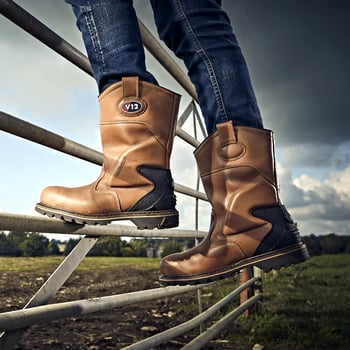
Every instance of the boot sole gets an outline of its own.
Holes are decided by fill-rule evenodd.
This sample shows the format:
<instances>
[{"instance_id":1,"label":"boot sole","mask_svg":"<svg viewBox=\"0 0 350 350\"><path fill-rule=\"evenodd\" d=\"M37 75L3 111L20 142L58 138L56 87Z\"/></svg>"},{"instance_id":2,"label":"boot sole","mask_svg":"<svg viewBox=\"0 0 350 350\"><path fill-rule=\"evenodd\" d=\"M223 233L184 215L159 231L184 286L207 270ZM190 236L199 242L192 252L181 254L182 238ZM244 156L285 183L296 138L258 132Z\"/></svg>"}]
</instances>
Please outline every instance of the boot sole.
<instances>
[{"instance_id":1,"label":"boot sole","mask_svg":"<svg viewBox=\"0 0 350 350\"><path fill-rule=\"evenodd\" d=\"M111 223L112 221L125 220L130 220L136 225L138 229L152 229L156 228L161 229L177 227L179 223L179 215L177 210L151 211L140 211L93 215L85 215L71 212L47 206L41 203L37 203L34 209L38 212L49 217L53 217L62 220L66 222L84 225L84 224L91 225L105 225Z\"/></svg>"},{"instance_id":2,"label":"boot sole","mask_svg":"<svg viewBox=\"0 0 350 350\"><path fill-rule=\"evenodd\" d=\"M268 272L272 270L278 270L282 267L285 267L303 262L309 259L309 254L305 244L299 242L299 244L291 246L271 252L259 255L243 260L238 263L229 266L222 269L202 274L201 274L170 276L162 275L158 278L162 284L171 285L184 285L189 284L193 285L211 282L230 277L240 272L241 270L251 266L255 266L261 268L263 271Z\"/></svg>"}]
</instances>

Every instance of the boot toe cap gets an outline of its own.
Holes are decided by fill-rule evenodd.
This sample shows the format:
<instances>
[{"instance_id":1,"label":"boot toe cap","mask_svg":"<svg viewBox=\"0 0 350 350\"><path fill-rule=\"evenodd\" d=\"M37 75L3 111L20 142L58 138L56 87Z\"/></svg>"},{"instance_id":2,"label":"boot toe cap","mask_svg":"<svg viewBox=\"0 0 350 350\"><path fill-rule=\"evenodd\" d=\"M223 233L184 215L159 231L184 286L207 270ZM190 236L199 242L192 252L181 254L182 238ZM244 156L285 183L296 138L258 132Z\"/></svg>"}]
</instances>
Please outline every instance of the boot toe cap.
<instances>
[{"instance_id":1,"label":"boot toe cap","mask_svg":"<svg viewBox=\"0 0 350 350\"><path fill-rule=\"evenodd\" d=\"M183 275L187 273L183 268L182 265L183 261L179 260L176 259L177 254L172 254L165 258L161 261L160 270L161 274L167 276L172 276Z\"/></svg>"},{"instance_id":2,"label":"boot toe cap","mask_svg":"<svg viewBox=\"0 0 350 350\"><path fill-rule=\"evenodd\" d=\"M61 192L60 187L54 186L50 186L45 188L44 188L41 193L40 199L40 203L43 204L51 206L55 206L56 205L60 202Z\"/></svg>"}]
</instances>

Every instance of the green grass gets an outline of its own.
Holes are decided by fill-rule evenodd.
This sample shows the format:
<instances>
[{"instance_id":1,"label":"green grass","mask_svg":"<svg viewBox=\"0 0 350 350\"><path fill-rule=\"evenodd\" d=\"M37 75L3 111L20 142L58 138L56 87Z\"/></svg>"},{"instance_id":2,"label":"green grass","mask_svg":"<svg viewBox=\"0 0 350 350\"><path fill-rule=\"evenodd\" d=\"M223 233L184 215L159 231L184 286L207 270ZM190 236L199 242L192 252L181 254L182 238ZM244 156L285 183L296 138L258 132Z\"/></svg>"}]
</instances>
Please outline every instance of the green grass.
<instances>
[{"instance_id":1,"label":"green grass","mask_svg":"<svg viewBox=\"0 0 350 350\"><path fill-rule=\"evenodd\" d=\"M37 258L25 257L15 258L17 257L0 257L0 271L15 272L36 271L40 273L42 271L53 270L63 261L64 257L50 256ZM135 269L155 269L159 268L160 259L154 259L131 257L124 258L122 257L86 257L81 263L78 268L78 270L86 270L99 268L113 268L116 266L131 266Z\"/></svg>"},{"instance_id":2,"label":"green grass","mask_svg":"<svg viewBox=\"0 0 350 350\"><path fill-rule=\"evenodd\" d=\"M38 258L28 257L22 257L18 258L14 257L0 257L0 271L9 272L27 272L36 271L39 273L49 270L54 269L58 266L63 259L62 257L55 257L51 256L49 257L42 257Z\"/></svg>"},{"instance_id":3,"label":"green grass","mask_svg":"<svg viewBox=\"0 0 350 350\"><path fill-rule=\"evenodd\" d=\"M141 270L144 269L159 269L160 259L155 259L132 257L86 257L79 266L78 269L83 270L88 270L92 268L94 269L99 268L97 269L110 268L114 268L117 266L132 266L133 269Z\"/></svg>"},{"instance_id":4,"label":"green grass","mask_svg":"<svg viewBox=\"0 0 350 350\"><path fill-rule=\"evenodd\" d=\"M325 256L314 257L306 263L283 269L276 273L264 274L263 281L264 297L256 313L250 317L242 317L235 323L235 327L230 332L224 331L234 349L251 349L254 344L258 343L264 346L264 349L302 350L325 349L350 350L350 255L323 255Z\"/></svg>"}]
</instances>

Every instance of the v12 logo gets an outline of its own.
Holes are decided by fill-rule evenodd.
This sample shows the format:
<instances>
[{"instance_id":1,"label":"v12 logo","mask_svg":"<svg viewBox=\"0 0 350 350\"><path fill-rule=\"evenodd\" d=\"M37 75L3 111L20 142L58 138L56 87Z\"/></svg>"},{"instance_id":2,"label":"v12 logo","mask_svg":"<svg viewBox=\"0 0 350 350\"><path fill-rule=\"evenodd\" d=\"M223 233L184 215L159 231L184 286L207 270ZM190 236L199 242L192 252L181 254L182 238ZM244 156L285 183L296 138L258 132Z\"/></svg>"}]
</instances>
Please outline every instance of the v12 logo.
<instances>
[{"instance_id":1,"label":"v12 logo","mask_svg":"<svg viewBox=\"0 0 350 350\"><path fill-rule=\"evenodd\" d=\"M138 114L142 113L145 108L143 101L131 100L125 101L125 100L120 103L120 108L124 113L132 115Z\"/></svg>"},{"instance_id":2,"label":"v12 logo","mask_svg":"<svg viewBox=\"0 0 350 350\"><path fill-rule=\"evenodd\" d=\"M127 103L126 102L125 107L128 112L132 112L139 111L141 107L141 104L137 102L132 102L134 103Z\"/></svg>"}]
</instances>

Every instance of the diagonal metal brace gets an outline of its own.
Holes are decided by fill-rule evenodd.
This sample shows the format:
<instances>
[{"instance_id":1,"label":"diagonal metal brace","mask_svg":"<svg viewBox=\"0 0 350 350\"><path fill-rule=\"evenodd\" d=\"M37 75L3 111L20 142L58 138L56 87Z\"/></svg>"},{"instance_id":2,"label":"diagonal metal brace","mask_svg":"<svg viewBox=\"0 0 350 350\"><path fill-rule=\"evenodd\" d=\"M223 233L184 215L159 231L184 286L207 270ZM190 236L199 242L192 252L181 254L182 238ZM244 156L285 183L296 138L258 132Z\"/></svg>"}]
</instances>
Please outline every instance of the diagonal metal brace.
<instances>
[{"instance_id":1,"label":"diagonal metal brace","mask_svg":"<svg viewBox=\"0 0 350 350\"><path fill-rule=\"evenodd\" d=\"M36 306L47 304L56 294L61 287L75 270L97 241L99 237L83 237L70 253L50 276L48 279L24 307L24 309ZM22 329L0 334L0 350L8 350L13 349L18 340L22 337L26 329Z\"/></svg>"}]
</instances>

